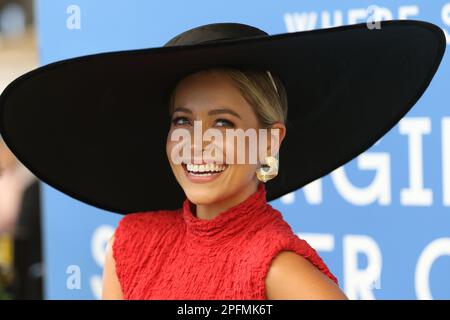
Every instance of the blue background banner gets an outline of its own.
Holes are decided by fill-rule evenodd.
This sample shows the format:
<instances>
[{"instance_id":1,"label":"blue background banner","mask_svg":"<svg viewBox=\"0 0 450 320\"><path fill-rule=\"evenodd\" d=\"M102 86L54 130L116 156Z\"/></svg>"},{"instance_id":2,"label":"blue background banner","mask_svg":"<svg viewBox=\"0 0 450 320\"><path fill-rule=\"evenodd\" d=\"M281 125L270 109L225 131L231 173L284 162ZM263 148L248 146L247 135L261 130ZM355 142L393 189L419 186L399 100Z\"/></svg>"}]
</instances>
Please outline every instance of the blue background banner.
<instances>
[{"instance_id":1,"label":"blue background banner","mask_svg":"<svg viewBox=\"0 0 450 320\"><path fill-rule=\"evenodd\" d=\"M450 79L449 51L447 52L438 71L429 88L416 105L390 132L368 150L347 164L328 175L272 203L282 214L295 231L317 249L332 271L339 279L341 287L351 299L450 299L450 110L448 94ZM412 19L429 21L439 25L445 32L450 44L450 2L438 0L430 1L282 1L173 1L38 0L36 7L40 61L41 65L67 58L100 52L161 46L176 34L199 25L216 22L240 22L256 26L272 34L315 29L385 19ZM121 216L85 205L45 185L43 195L46 277L46 298L51 299L98 299L101 295L101 280L106 244Z\"/></svg>"}]
</instances>

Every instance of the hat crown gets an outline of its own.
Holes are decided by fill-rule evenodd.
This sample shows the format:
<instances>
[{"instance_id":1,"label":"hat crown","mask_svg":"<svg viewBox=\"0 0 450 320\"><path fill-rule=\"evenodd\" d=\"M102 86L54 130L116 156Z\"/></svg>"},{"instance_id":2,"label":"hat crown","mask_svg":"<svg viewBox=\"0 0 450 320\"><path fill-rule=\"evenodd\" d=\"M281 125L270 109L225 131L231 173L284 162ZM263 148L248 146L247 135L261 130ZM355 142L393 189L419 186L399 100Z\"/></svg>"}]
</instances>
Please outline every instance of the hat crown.
<instances>
[{"instance_id":1,"label":"hat crown","mask_svg":"<svg viewBox=\"0 0 450 320\"><path fill-rule=\"evenodd\" d=\"M196 27L183 32L174 37L165 44L164 47L168 46L187 45L191 45L234 39L268 35L268 33L255 27L249 25L237 23L213 23Z\"/></svg>"}]
</instances>

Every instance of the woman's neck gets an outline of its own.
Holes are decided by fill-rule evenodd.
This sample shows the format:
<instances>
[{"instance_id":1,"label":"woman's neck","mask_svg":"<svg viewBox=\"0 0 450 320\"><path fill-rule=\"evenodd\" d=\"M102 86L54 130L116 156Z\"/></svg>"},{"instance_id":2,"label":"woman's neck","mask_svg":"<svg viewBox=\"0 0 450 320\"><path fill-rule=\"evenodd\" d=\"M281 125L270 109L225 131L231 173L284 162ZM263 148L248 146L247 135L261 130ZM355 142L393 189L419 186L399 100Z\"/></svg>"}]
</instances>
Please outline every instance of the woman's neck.
<instances>
[{"instance_id":1,"label":"woman's neck","mask_svg":"<svg viewBox=\"0 0 450 320\"><path fill-rule=\"evenodd\" d=\"M196 214L197 218L205 220L209 220L213 219L222 212L242 202L258 190L258 185L259 181L253 181L230 197L221 201L205 205L200 204L196 205Z\"/></svg>"}]
</instances>

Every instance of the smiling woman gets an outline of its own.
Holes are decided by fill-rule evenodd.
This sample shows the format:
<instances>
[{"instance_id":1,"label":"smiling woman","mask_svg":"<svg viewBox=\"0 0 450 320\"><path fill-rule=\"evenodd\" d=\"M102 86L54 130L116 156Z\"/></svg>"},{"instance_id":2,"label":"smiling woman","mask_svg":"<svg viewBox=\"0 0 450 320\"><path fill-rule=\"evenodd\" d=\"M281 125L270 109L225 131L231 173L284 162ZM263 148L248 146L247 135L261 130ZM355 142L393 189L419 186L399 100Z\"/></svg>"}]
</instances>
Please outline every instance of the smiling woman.
<instances>
[{"instance_id":1,"label":"smiling woman","mask_svg":"<svg viewBox=\"0 0 450 320\"><path fill-rule=\"evenodd\" d=\"M287 112L285 92L277 77L262 71L246 71L228 68L214 68L197 72L181 79L172 92L169 105L171 122L166 148L167 154L173 174L187 196L181 210L131 214L122 219L109 249L105 267L103 297L135 299L313 299L328 298L335 299L346 298L337 285L337 281L314 250L305 242L295 235L279 213L266 202L264 182L257 173L262 164L236 162L237 149L245 148L248 154L249 143L241 145L228 141L223 148L216 148L213 156L205 157L205 141L192 138L188 157L184 157L182 162L173 161L172 156L176 143L170 138L175 130L182 129L189 133L194 133L195 122L203 129L231 130L268 129L277 130L277 148L267 145L267 152L276 152L287 131L284 124Z\"/></svg>"},{"instance_id":2,"label":"smiling woman","mask_svg":"<svg viewBox=\"0 0 450 320\"><path fill-rule=\"evenodd\" d=\"M386 21L375 31L362 24L317 30L271 35L255 27L239 23L212 23L188 30L174 37L162 47L96 54L53 63L34 70L13 81L0 96L0 133L14 154L39 178L53 187L81 201L109 211L125 214L110 241L104 269L103 298L127 299L345 299L337 280L314 249L296 235L280 213L268 203L300 188L340 167L369 148L393 127L412 107L427 88L441 61L446 45L445 36L439 27L423 21ZM210 150L204 139L195 139L195 128L217 132L258 132L258 142L240 144L227 140ZM186 132L191 137L188 155L175 159L177 143L170 138L174 132ZM246 155L257 145L258 161L236 161L242 148ZM170 128L166 121L170 113Z\"/></svg>"},{"instance_id":3,"label":"smiling woman","mask_svg":"<svg viewBox=\"0 0 450 320\"><path fill-rule=\"evenodd\" d=\"M204 152L208 146L204 140L195 139L194 126L194 121L198 121L204 131L213 128L223 131L258 129L269 127L280 131L279 136L281 141L285 134L284 118L288 107L280 102L287 100L277 98L277 94L266 73L253 71L245 73L240 70L222 69L198 72L182 79L178 84L173 92L170 105L172 122L168 137L172 135L173 131L182 128L192 133L193 140L190 145L200 151L192 150L193 156L189 155L182 164L175 164L172 160L173 149L176 143L170 139L167 140L167 153L173 173L189 199L195 203L198 217L209 219L235 204L240 203L257 190L258 179L255 173L261 164L247 162L243 164L238 164L237 155L241 153L249 154L250 142L245 145L235 143L235 139L229 140L222 144L214 141L219 147L214 150L214 158L210 155L205 157ZM221 169L209 175L206 169L211 165ZM225 159L224 163L216 163L216 158ZM200 159L198 166L193 162ZM199 176L198 171L206 172ZM172 104L183 107L171 107ZM216 106L227 106L227 109ZM198 182L209 182L208 184Z\"/></svg>"}]
</instances>

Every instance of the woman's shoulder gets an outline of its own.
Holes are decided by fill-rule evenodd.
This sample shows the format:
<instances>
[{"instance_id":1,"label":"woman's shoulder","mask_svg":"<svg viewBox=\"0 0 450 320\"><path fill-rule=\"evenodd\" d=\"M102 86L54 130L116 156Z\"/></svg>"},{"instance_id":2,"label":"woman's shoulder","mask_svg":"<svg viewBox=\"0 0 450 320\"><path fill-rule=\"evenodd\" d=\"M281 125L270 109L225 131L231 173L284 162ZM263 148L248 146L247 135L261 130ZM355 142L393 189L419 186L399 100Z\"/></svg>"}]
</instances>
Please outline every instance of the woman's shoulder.
<instances>
[{"instance_id":1,"label":"woman's shoulder","mask_svg":"<svg viewBox=\"0 0 450 320\"><path fill-rule=\"evenodd\" d=\"M295 235L291 227L283 217L281 212L269 205L268 213L259 225L252 237L252 241L263 241L267 240L280 241L285 241Z\"/></svg>"},{"instance_id":2,"label":"woman's shoulder","mask_svg":"<svg viewBox=\"0 0 450 320\"><path fill-rule=\"evenodd\" d=\"M179 231L177 227L181 225L180 220L179 210L159 210L157 211L151 211L137 212L126 214L119 222L116 228L111 242L112 252L116 267L116 272L125 294L139 272L146 261L147 257L155 255L154 251L157 246L159 254L162 247L167 247L171 240L175 238Z\"/></svg>"},{"instance_id":3,"label":"woman's shoulder","mask_svg":"<svg viewBox=\"0 0 450 320\"><path fill-rule=\"evenodd\" d=\"M295 233L290 225L284 219L279 211L272 208L274 217L271 222L258 230L253 236L250 242L250 246L253 252L252 256L255 261L262 268L261 273L264 277L267 273L268 269L275 257L284 251L294 252L307 260L335 283L337 283L337 279L330 271L315 249L305 240L301 238Z\"/></svg>"},{"instance_id":4,"label":"woman's shoulder","mask_svg":"<svg viewBox=\"0 0 450 320\"><path fill-rule=\"evenodd\" d=\"M157 239L168 232L177 232L177 226L181 226L181 209L176 210L166 210L148 211L128 213L120 220L115 230L114 235L115 248L116 247L126 248L131 251L135 248L139 248L144 243L148 243L152 241L157 241Z\"/></svg>"}]
</instances>

